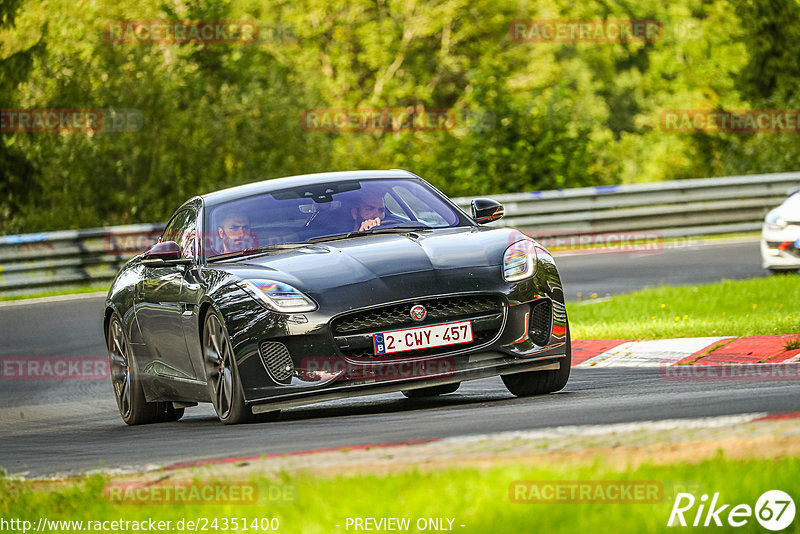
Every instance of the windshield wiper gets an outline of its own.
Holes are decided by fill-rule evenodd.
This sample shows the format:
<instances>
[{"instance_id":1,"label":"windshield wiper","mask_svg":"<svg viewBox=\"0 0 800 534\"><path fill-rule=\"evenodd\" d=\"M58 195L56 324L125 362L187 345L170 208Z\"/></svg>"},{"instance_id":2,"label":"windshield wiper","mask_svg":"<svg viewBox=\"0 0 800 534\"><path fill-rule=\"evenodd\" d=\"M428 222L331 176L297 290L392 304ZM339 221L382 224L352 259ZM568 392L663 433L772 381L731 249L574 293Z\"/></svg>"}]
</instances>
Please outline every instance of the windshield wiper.
<instances>
[{"instance_id":1,"label":"windshield wiper","mask_svg":"<svg viewBox=\"0 0 800 534\"><path fill-rule=\"evenodd\" d=\"M309 243L315 243L355 237L375 234L390 233L403 233L415 230L431 229L429 226L421 224L417 224L415 225L408 225L379 227L374 227L368 230L362 231L355 231L311 238L306 241Z\"/></svg>"},{"instance_id":2,"label":"windshield wiper","mask_svg":"<svg viewBox=\"0 0 800 534\"><path fill-rule=\"evenodd\" d=\"M340 239L344 239L365 234L362 232L352 232L343 233L328 235L320 236L308 239L306 243L315 243L327 241Z\"/></svg>"},{"instance_id":3,"label":"windshield wiper","mask_svg":"<svg viewBox=\"0 0 800 534\"><path fill-rule=\"evenodd\" d=\"M275 244L253 249L246 249L239 251L234 251L215 255L208 257L208 261L224 260L230 258L254 255L274 250L291 249L297 248L305 245L305 243L282 243L280 244Z\"/></svg>"},{"instance_id":4,"label":"windshield wiper","mask_svg":"<svg viewBox=\"0 0 800 534\"><path fill-rule=\"evenodd\" d=\"M419 224L415 225L388 226L384 227L378 226L362 232L355 232L359 234L365 234L396 233L403 233L415 230L421 230L432 229L428 226L423 224Z\"/></svg>"}]
</instances>

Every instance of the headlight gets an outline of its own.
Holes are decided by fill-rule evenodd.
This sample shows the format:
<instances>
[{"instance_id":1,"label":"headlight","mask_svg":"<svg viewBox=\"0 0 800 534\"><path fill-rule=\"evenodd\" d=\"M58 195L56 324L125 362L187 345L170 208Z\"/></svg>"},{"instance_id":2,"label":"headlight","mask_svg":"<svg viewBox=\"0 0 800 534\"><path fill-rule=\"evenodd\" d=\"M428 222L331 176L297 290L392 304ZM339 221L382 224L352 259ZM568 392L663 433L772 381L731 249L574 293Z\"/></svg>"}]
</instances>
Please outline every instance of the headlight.
<instances>
[{"instance_id":1,"label":"headlight","mask_svg":"<svg viewBox=\"0 0 800 534\"><path fill-rule=\"evenodd\" d=\"M503 259L503 276L506 281L517 281L531 277L536 273L537 258L535 248L536 242L530 239L523 239L513 244L506 249Z\"/></svg>"},{"instance_id":2,"label":"headlight","mask_svg":"<svg viewBox=\"0 0 800 534\"><path fill-rule=\"evenodd\" d=\"M317 307L313 300L292 286L285 283L269 280L246 280L239 283L242 287L273 310L284 313L305 312L314 311Z\"/></svg>"},{"instance_id":3,"label":"headlight","mask_svg":"<svg viewBox=\"0 0 800 534\"><path fill-rule=\"evenodd\" d=\"M774 216L771 214L766 217L765 223L769 230L780 230L784 228L788 225L787 221L783 218L779 216Z\"/></svg>"}]
</instances>

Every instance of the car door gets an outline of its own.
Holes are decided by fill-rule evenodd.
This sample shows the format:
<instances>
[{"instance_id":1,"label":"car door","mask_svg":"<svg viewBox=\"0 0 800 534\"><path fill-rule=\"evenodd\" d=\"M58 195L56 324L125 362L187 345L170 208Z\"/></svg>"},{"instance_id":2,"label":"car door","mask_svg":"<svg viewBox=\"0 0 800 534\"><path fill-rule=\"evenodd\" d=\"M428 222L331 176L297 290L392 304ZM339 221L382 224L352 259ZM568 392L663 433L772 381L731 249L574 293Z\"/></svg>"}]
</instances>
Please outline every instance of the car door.
<instances>
[{"instance_id":1,"label":"car door","mask_svg":"<svg viewBox=\"0 0 800 534\"><path fill-rule=\"evenodd\" d=\"M192 308L187 310L186 300L195 296L190 294L195 284L193 280L187 281L187 275L191 278L186 265L159 267L146 267L144 279L137 288L136 297L136 314L148 352L149 358L143 367L145 372L167 378L178 379L204 379L202 369L196 369L189 356L184 333L184 313L191 315ZM196 254L197 218L197 208L188 207L176 213L165 229L160 242L173 241L178 243L185 257L192 257Z\"/></svg>"}]
</instances>

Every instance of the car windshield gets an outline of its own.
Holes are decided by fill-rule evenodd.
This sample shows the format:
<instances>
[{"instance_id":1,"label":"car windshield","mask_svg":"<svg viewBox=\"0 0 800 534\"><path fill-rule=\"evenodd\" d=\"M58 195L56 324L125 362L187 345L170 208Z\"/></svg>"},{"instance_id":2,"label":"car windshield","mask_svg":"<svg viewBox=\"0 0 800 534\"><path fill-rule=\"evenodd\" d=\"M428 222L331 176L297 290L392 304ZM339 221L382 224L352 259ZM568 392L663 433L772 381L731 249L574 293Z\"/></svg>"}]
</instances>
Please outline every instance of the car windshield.
<instances>
[{"instance_id":1,"label":"car windshield","mask_svg":"<svg viewBox=\"0 0 800 534\"><path fill-rule=\"evenodd\" d=\"M206 257L220 257L267 248L281 248L296 243L318 242L353 235L451 227L467 223L440 195L420 180L408 179L357 180L313 185L280 190L234 200L211 207L206 219L206 234L212 238L206 241Z\"/></svg>"}]
</instances>

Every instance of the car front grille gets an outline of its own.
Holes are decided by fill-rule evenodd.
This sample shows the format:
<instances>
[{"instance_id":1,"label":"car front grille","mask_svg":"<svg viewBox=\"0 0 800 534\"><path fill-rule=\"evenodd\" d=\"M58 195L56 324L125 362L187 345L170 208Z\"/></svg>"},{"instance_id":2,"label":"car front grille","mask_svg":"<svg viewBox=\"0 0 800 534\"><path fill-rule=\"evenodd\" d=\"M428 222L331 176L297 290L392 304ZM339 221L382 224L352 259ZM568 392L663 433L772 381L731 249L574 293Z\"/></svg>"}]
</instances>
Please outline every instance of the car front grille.
<instances>
[{"instance_id":1,"label":"car front grille","mask_svg":"<svg viewBox=\"0 0 800 534\"><path fill-rule=\"evenodd\" d=\"M783 241L774 242L766 242L767 247L773 249L779 249L788 254L798 257L800 257L800 248L795 247L795 243L789 242L788 243ZM782 249L781 246L785 244L786 244Z\"/></svg>"},{"instance_id":2,"label":"car front grille","mask_svg":"<svg viewBox=\"0 0 800 534\"><path fill-rule=\"evenodd\" d=\"M336 344L343 355L355 358L366 358L375 356L372 341L372 334L396 330L466 320L472 320L473 341L468 343L381 355L382 359L390 358L421 357L436 355L484 345L492 340L499 334L504 318L504 305L502 297L493 295L467 295L459 296L421 299L348 313L333 320L332 330ZM410 309L417 304L424 306L427 312L424 320L416 321L411 318Z\"/></svg>"},{"instance_id":3,"label":"car front grille","mask_svg":"<svg viewBox=\"0 0 800 534\"><path fill-rule=\"evenodd\" d=\"M333 325L334 336L349 335L370 332L372 333L438 323L445 321L466 318L471 315L481 315L489 313L499 313L503 311L501 297L486 295L470 296L446 297L436 299L421 299L413 301L349 313L334 320ZM424 321L416 322L410 318L410 308L418 303L426 307L427 313Z\"/></svg>"}]
</instances>

